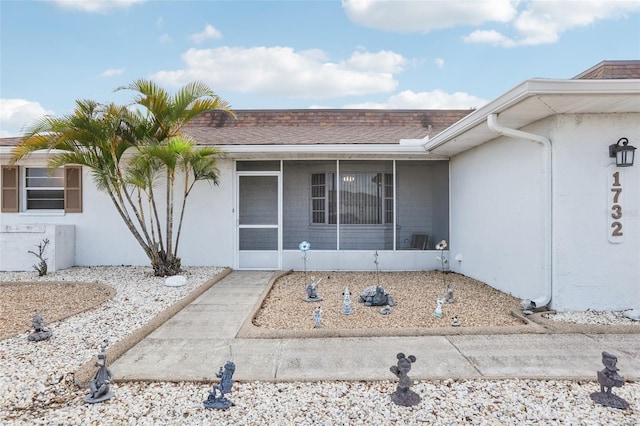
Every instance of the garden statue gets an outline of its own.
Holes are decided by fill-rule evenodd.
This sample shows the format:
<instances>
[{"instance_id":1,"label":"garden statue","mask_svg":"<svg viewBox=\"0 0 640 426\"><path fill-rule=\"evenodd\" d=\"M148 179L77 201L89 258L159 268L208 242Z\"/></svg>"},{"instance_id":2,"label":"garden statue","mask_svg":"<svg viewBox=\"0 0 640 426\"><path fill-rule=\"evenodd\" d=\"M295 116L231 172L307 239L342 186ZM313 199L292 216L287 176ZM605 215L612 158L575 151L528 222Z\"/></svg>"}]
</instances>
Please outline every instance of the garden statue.
<instances>
[{"instance_id":1,"label":"garden statue","mask_svg":"<svg viewBox=\"0 0 640 426\"><path fill-rule=\"evenodd\" d=\"M624 383L624 378L618 374L617 361L617 357L614 355L607 352L602 352L602 362L605 367L604 369L597 372L597 379L600 385L600 392L595 392L590 395L591 399L595 402L613 408L626 409L630 406L627 401L611 393L612 387L621 387Z\"/></svg>"},{"instance_id":2,"label":"garden statue","mask_svg":"<svg viewBox=\"0 0 640 426\"><path fill-rule=\"evenodd\" d=\"M322 280L316 281L315 277L311 277L311 281L306 287L307 297L303 299L308 302L318 302L322 300L324 299L318 295L317 290L318 283Z\"/></svg>"},{"instance_id":3,"label":"garden statue","mask_svg":"<svg viewBox=\"0 0 640 426\"><path fill-rule=\"evenodd\" d=\"M439 297L436 300L436 307L433 313L433 316L437 318L442 318L443 314L442 309L443 301L444 300Z\"/></svg>"},{"instance_id":4,"label":"garden statue","mask_svg":"<svg viewBox=\"0 0 640 426\"><path fill-rule=\"evenodd\" d=\"M450 284L447 284L446 291L444 298L444 302L447 303L454 303L454 300L453 289Z\"/></svg>"},{"instance_id":5,"label":"garden statue","mask_svg":"<svg viewBox=\"0 0 640 426\"><path fill-rule=\"evenodd\" d=\"M32 326L35 330L28 336L28 340L33 341L39 341L49 339L52 335L52 331L45 327L47 321L43 319L42 313L38 311L32 318Z\"/></svg>"},{"instance_id":6,"label":"garden statue","mask_svg":"<svg viewBox=\"0 0 640 426\"><path fill-rule=\"evenodd\" d=\"M221 379L218 385L213 385L212 391L210 391L207 400L204 401L204 407L214 409L228 409L232 404L230 400L224 397L224 395L232 391L233 382L232 377L235 371L235 364L231 361L226 361L224 368L220 367L219 371L215 376Z\"/></svg>"},{"instance_id":7,"label":"garden statue","mask_svg":"<svg viewBox=\"0 0 640 426\"><path fill-rule=\"evenodd\" d=\"M345 289L343 293L343 305L341 313L347 315L352 314L353 310L351 304L351 294L347 286Z\"/></svg>"},{"instance_id":8,"label":"garden statue","mask_svg":"<svg viewBox=\"0 0 640 426\"><path fill-rule=\"evenodd\" d=\"M383 287L378 285L379 286L372 286L365 288L362 292L360 296L359 301L365 303L366 306L383 306L387 305L391 306L395 306L395 303L393 299L389 294Z\"/></svg>"},{"instance_id":9,"label":"garden statue","mask_svg":"<svg viewBox=\"0 0 640 426\"><path fill-rule=\"evenodd\" d=\"M407 357L402 353L397 353L397 365L390 367L390 371L400 379L396 390L391 395L391 399L395 404L405 406L414 406L421 402L421 397L414 392L410 390L413 381L408 377L408 373L411 369L411 364L415 362L416 360L415 356L411 355Z\"/></svg>"},{"instance_id":10,"label":"garden statue","mask_svg":"<svg viewBox=\"0 0 640 426\"><path fill-rule=\"evenodd\" d=\"M459 327L460 325L459 321L457 317L458 316L453 316L452 319L451 325L454 327Z\"/></svg>"},{"instance_id":11,"label":"garden statue","mask_svg":"<svg viewBox=\"0 0 640 426\"><path fill-rule=\"evenodd\" d=\"M99 367L97 371L89 382L90 395L82 399L87 403L96 403L104 401L114 396L114 394L110 389L110 384L112 380L112 374L106 365L106 349L108 342L105 340L101 345L101 351L97 356L97 361L95 366Z\"/></svg>"},{"instance_id":12,"label":"garden statue","mask_svg":"<svg viewBox=\"0 0 640 426\"><path fill-rule=\"evenodd\" d=\"M313 316L315 321L315 328L320 328L321 318L322 314L322 310L320 306L316 306L314 310Z\"/></svg>"}]
</instances>

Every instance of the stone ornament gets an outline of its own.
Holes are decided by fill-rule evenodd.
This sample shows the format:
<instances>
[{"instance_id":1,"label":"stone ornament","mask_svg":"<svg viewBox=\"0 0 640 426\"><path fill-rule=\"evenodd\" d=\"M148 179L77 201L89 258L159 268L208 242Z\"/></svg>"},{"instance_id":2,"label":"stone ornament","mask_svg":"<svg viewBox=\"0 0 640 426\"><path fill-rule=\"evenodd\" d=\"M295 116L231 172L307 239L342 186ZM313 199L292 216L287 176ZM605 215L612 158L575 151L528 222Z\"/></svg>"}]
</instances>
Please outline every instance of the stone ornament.
<instances>
[{"instance_id":1,"label":"stone ornament","mask_svg":"<svg viewBox=\"0 0 640 426\"><path fill-rule=\"evenodd\" d=\"M228 409L233 403L225 397L225 394L231 393L233 384L232 377L235 371L235 364L231 361L227 361L224 366L220 368L216 375L220 380L219 384L214 384L211 391L209 393L207 400L204 401L204 407L211 409Z\"/></svg>"},{"instance_id":2,"label":"stone ornament","mask_svg":"<svg viewBox=\"0 0 640 426\"><path fill-rule=\"evenodd\" d=\"M315 321L315 328L320 328L321 326L321 324L322 310L320 306L316 306L314 310L313 316Z\"/></svg>"},{"instance_id":3,"label":"stone ornament","mask_svg":"<svg viewBox=\"0 0 640 426\"><path fill-rule=\"evenodd\" d=\"M438 297L436 300L436 307L433 313L433 316L437 318L442 318L443 314L442 308L443 304L443 299L442 299Z\"/></svg>"},{"instance_id":4,"label":"stone ornament","mask_svg":"<svg viewBox=\"0 0 640 426\"><path fill-rule=\"evenodd\" d=\"M39 311L32 317L32 326L35 330L30 334L28 336L28 341L40 341L48 339L52 336L52 331L44 326L49 323L43 318L43 314Z\"/></svg>"},{"instance_id":5,"label":"stone ornament","mask_svg":"<svg viewBox=\"0 0 640 426\"><path fill-rule=\"evenodd\" d=\"M390 295L383 287L378 285L379 286L370 286L366 288L361 292L360 296L359 301L363 303L367 306L383 306L388 305L394 307L395 303L393 299Z\"/></svg>"},{"instance_id":6,"label":"stone ornament","mask_svg":"<svg viewBox=\"0 0 640 426\"><path fill-rule=\"evenodd\" d=\"M454 327L459 327L460 325L460 323L457 316L453 316L452 318L451 325Z\"/></svg>"},{"instance_id":7,"label":"stone ornament","mask_svg":"<svg viewBox=\"0 0 640 426\"><path fill-rule=\"evenodd\" d=\"M447 303L454 303L454 300L453 289L450 284L447 284L446 288L446 292L444 296L444 302Z\"/></svg>"},{"instance_id":8,"label":"stone ornament","mask_svg":"<svg viewBox=\"0 0 640 426\"><path fill-rule=\"evenodd\" d=\"M399 378L399 382L395 391L391 395L391 399L395 404L403 406L413 406L419 404L421 401L421 397L409 389L414 382L408 377L408 373L411 369L411 364L416 361L416 357L412 355L406 356L402 353L397 353L397 365L390 367L390 371L397 377Z\"/></svg>"},{"instance_id":9,"label":"stone ornament","mask_svg":"<svg viewBox=\"0 0 640 426\"><path fill-rule=\"evenodd\" d=\"M347 286L345 289L343 293L343 304L342 308L341 313L345 315L349 315L353 313L353 310L351 304L351 294Z\"/></svg>"},{"instance_id":10,"label":"stone ornament","mask_svg":"<svg viewBox=\"0 0 640 426\"><path fill-rule=\"evenodd\" d=\"M303 299L308 302L318 302L323 300L323 298L322 297L318 295L317 291L318 285L319 284L321 280L316 281L315 277L311 277L311 281L310 282L306 287L307 297Z\"/></svg>"},{"instance_id":11,"label":"stone ornament","mask_svg":"<svg viewBox=\"0 0 640 426\"><path fill-rule=\"evenodd\" d=\"M600 386L600 392L595 392L590 395L591 399L595 402L612 408L625 409L629 408L628 402L622 398L611 393L613 387L621 387L624 383L624 378L618 374L619 369L617 367L617 357L610 353L603 351L602 354L602 362L605 367L604 369L597 372L597 379Z\"/></svg>"},{"instance_id":12,"label":"stone ornament","mask_svg":"<svg viewBox=\"0 0 640 426\"><path fill-rule=\"evenodd\" d=\"M99 367L93 377L89 382L90 395L83 398L86 403L98 403L109 399L115 395L110 388L110 384L112 381L112 374L106 365L106 353L107 341L104 341L101 347L101 351L97 356L98 359L95 366Z\"/></svg>"}]
</instances>

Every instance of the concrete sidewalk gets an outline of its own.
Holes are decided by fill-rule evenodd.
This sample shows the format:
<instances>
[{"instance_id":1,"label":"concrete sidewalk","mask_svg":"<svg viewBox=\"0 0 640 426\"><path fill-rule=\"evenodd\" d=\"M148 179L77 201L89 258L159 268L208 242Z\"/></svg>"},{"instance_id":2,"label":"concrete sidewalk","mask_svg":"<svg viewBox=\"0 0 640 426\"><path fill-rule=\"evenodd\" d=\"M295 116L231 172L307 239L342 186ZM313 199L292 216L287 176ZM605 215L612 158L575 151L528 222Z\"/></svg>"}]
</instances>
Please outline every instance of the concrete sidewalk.
<instances>
[{"instance_id":1,"label":"concrete sidewalk","mask_svg":"<svg viewBox=\"0 0 640 426\"><path fill-rule=\"evenodd\" d=\"M300 339L248 339L236 338L239 330L261 301L274 272L233 271L123 355L110 366L116 380L194 381L215 379L215 373L229 359L236 364L235 381L253 381L394 380L388 368L395 364L397 352L417 356L411 372L412 379L530 378L595 380L597 370L602 369L601 351L617 354L620 373L627 380L640 381L640 334L551 334L452 335L448 336L310 338Z\"/></svg>"}]
</instances>

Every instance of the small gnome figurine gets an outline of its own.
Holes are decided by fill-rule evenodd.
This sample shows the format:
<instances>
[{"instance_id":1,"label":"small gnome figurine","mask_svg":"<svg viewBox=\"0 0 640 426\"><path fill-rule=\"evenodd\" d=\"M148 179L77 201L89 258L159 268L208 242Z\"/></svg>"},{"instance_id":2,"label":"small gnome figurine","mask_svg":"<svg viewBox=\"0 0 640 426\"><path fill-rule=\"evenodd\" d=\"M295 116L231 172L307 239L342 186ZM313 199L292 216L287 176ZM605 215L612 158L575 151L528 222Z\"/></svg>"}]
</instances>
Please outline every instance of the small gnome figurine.
<instances>
[{"instance_id":1,"label":"small gnome figurine","mask_svg":"<svg viewBox=\"0 0 640 426\"><path fill-rule=\"evenodd\" d=\"M457 316L453 316L452 318L451 325L454 327L459 327L460 325L459 321Z\"/></svg>"}]
</instances>

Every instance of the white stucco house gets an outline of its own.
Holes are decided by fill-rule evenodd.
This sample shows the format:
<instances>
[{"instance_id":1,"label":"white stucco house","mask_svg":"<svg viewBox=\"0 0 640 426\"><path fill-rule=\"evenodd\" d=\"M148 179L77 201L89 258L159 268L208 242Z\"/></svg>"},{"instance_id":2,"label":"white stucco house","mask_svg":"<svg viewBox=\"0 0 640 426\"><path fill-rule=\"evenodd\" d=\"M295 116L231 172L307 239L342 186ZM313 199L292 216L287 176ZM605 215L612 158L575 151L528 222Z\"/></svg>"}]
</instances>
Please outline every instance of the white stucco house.
<instances>
[{"instance_id":1,"label":"white stucco house","mask_svg":"<svg viewBox=\"0 0 640 426\"><path fill-rule=\"evenodd\" d=\"M201 115L185 130L201 145L218 145L226 154L219 160L220 186L200 184L190 198L179 253L184 265L230 266L236 269L303 269L299 242L310 241L307 268L311 270L372 270L376 251L381 271L438 269L436 242L447 239L451 270L480 280L502 291L557 310L617 310L640 309L640 163L621 168L609 154L610 145L640 146L640 61L605 61L569 80L535 79L526 81L478 110L239 110L235 119L215 112ZM18 138L0 139L2 210L0 217L0 270L30 270L35 258L30 253L45 237L51 241L47 253L51 270L90 265L147 265L148 260L117 215L107 196L95 189L89 172L72 166L51 177L43 173L49 153L37 153L14 166L8 165L12 148L19 142Z\"/></svg>"}]
</instances>

